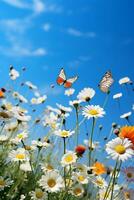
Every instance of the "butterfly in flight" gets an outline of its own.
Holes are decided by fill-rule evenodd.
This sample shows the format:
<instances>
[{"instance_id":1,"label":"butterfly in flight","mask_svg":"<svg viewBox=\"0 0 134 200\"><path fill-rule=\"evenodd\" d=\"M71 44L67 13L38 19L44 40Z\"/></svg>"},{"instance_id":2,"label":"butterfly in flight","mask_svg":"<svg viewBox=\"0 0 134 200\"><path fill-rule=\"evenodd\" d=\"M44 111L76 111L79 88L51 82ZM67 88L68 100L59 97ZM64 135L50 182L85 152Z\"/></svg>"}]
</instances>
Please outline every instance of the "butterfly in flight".
<instances>
[{"instance_id":1,"label":"butterfly in flight","mask_svg":"<svg viewBox=\"0 0 134 200\"><path fill-rule=\"evenodd\" d=\"M73 86L72 85L78 78L78 76L77 76L67 79L66 76L64 69L62 68L60 71L60 72L57 79L57 84L60 85L64 85L65 88L69 88Z\"/></svg>"},{"instance_id":2,"label":"butterfly in flight","mask_svg":"<svg viewBox=\"0 0 134 200\"><path fill-rule=\"evenodd\" d=\"M105 93L108 93L110 88L114 81L113 77L112 79L112 75L111 71L107 71L102 78L98 86L99 86L100 90Z\"/></svg>"}]
</instances>

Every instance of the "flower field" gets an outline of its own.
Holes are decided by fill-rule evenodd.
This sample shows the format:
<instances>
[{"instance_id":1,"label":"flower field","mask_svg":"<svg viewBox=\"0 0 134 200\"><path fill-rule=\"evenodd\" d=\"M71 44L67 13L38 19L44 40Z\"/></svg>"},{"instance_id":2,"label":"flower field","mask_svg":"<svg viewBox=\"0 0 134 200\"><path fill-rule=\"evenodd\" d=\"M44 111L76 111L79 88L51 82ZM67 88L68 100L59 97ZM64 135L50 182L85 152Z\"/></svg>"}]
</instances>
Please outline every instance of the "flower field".
<instances>
[{"instance_id":1,"label":"flower field","mask_svg":"<svg viewBox=\"0 0 134 200\"><path fill-rule=\"evenodd\" d=\"M120 119L124 121L124 125L120 125L115 122L105 125L110 127L110 132L103 134L103 127L98 121L107 118L107 106L110 101L117 101L120 110L120 99L124 95L121 93L114 94L111 98L111 93L112 87L115 81L110 71L106 72L103 76L98 86L99 90L104 94L104 101L103 105L94 104L94 98L97 92L90 86L84 88L77 93L75 87L78 77L67 79L63 67L58 75L57 82L50 86L50 90L54 90L56 85L64 88L63 97L68 99L68 103L66 106L59 103L57 98L54 106L49 105L49 100L46 94L42 94L37 86L30 81L25 81L25 77L18 87L16 80L21 79L21 75L26 73L26 69L22 67L22 72L17 71L13 66L10 66L9 73L9 84L0 90L0 199L3 200L92 200L134 200L134 127L131 118L133 114L134 106L130 112L121 114ZM118 81L119 86L123 88L124 93L130 92L133 93L133 82L127 77L123 77ZM40 132L40 137L34 137L34 132Z\"/></svg>"}]
</instances>

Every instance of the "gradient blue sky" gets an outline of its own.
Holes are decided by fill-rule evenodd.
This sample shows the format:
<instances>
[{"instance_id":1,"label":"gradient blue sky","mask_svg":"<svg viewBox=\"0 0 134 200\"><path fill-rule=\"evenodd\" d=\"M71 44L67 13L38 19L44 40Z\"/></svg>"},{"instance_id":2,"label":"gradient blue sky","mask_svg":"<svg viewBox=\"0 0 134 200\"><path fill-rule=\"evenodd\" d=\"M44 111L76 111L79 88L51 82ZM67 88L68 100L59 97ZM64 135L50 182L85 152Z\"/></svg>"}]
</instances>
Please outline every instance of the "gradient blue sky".
<instances>
[{"instance_id":1,"label":"gradient blue sky","mask_svg":"<svg viewBox=\"0 0 134 200\"><path fill-rule=\"evenodd\" d=\"M30 80L39 86L42 92L48 94L48 103L54 106L56 102L68 105L68 99L63 94L64 89L56 85L52 92L50 85L55 83L56 77L61 67L64 67L68 76L77 75L79 76L79 80L75 84L76 93L85 87L93 87L96 91L96 96L92 102L94 104L98 104L102 105L105 97L105 95L100 92L97 86L103 74L109 69L112 71L115 82L112 88L111 95L106 109L107 117L99 122L102 123L107 124L104 135L110 128L110 124L114 121L120 124L126 124L125 120L120 120L119 115L131 110L134 96L132 90L127 95L125 88L119 86L118 81L121 77L128 76L133 80L134 74L134 28L133 24L134 16L134 0L125 1L127 0L76 0L78 1L70 0L15 0L1 0L0 5L0 60L0 66L1 82L2 86L6 83L9 66L11 63L15 68L19 69L23 66L27 66L27 72L25 76L25 80ZM121 100L121 113L119 113L117 102L112 100L112 95L119 92L123 92L123 96Z\"/></svg>"}]
</instances>

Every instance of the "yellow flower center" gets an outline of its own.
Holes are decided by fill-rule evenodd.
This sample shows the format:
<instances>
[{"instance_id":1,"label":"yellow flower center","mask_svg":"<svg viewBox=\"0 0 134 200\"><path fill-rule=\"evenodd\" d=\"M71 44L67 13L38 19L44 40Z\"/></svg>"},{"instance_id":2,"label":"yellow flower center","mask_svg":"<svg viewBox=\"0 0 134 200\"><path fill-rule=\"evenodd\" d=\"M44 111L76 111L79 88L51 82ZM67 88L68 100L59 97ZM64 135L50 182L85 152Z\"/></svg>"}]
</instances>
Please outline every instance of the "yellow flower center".
<instances>
[{"instance_id":1,"label":"yellow flower center","mask_svg":"<svg viewBox=\"0 0 134 200\"><path fill-rule=\"evenodd\" d=\"M25 154L20 154L22 153L16 155L17 160L18 159L21 160L25 159Z\"/></svg>"},{"instance_id":2,"label":"yellow flower center","mask_svg":"<svg viewBox=\"0 0 134 200\"><path fill-rule=\"evenodd\" d=\"M46 168L49 170L53 170L54 169L53 166L48 164Z\"/></svg>"},{"instance_id":3,"label":"yellow flower center","mask_svg":"<svg viewBox=\"0 0 134 200\"><path fill-rule=\"evenodd\" d=\"M65 131L61 131L61 136L64 137L65 137L69 136L69 132L64 130Z\"/></svg>"},{"instance_id":4,"label":"yellow flower center","mask_svg":"<svg viewBox=\"0 0 134 200\"><path fill-rule=\"evenodd\" d=\"M56 129L56 123L51 123L51 128Z\"/></svg>"},{"instance_id":5,"label":"yellow flower center","mask_svg":"<svg viewBox=\"0 0 134 200\"><path fill-rule=\"evenodd\" d=\"M85 171L84 170L81 166L78 166L78 170L81 172Z\"/></svg>"},{"instance_id":6,"label":"yellow flower center","mask_svg":"<svg viewBox=\"0 0 134 200\"><path fill-rule=\"evenodd\" d=\"M19 134L16 136L20 139L24 138L23 137L23 134Z\"/></svg>"},{"instance_id":7,"label":"yellow flower center","mask_svg":"<svg viewBox=\"0 0 134 200\"><path fill-rule=\"evenodd\" d=\"M36 197L40 199L43 197L44 193L43 192L39 190L40 191L36 191Z\"/></svg>"},{"instance_id":8,"label":"yellow flower center","mask_svg":"<svg viewBox=\"0 0 134 200\"><path fill-rule=\"evenodd\" d=\"M125 147L123 145L119 144L120 145L115 146L115 151L119 154L124 154L126 151Z\"/></svg>"},{"instance_id":9,"label":"yellow flower center","mask_svg":"<svg viewBox=\"0 0 134 200\"><path fill-rule=\"evenodd\" d=\"M129 172L128 174L127 172L127 177L130 178L134 177L133 176L133 174Z\"/></svg>"},{"instance_id":10,"label":"yellow flower center","mask_svg":"<svg viewBox=\"0 0 134 200\"><path fill-rule=\"evenodd\" d=\"M85 177L81 175L79 177L78 175L78 180L82 182L85 180Z\"/></svg>"},{"instance_id":11,"label":"yellow flower center","mask_svg":"<svg viewBox=\"0 0 134 200\"><path fill-rule=\"evenodd\" d=\"M97 110L93 109L91 109L91 111L90 109L88 113L91 115L95 115L99 114Z\"/></svg>"},{"instance_id":12,"label":"yellow flower center","mask_svg":"<svg viewBox=\"0 0 134 200\"><path fill-rule=\"evenodd\" d=\"M56 185L56 181L53 179L49 179L47 182L48 186L51 188L52 188Z\"/></svg>"},{"instance_id":13,"label":"yellow flower center","mask_svg":"<svg viewBox=\"0 0 134 200\"><path fill-rule=\"evenodd\" d=\"M103 181L101 180L96 180L96 184L100 186L103 186Z\"/></svg>"},{"instance_id":14,"label":"yellow flower center","mask_svg":"<svg viewBox=\"0 0 134 200\"><path fill-rule=\"evenodd\" d=\"M0 179L0 187L3 186L5 186L5 181L2 179Z\"/></svg>"},{"instance_id":15,"label":"yellow flower center","mask_svg":"<svg viewBox=\"0 0 134 200\"><path fill-rule=\"evenodd\" d=\"M9 102L7 105L6 103L6 108L7 110L11 110L12 108L12 106Z\"/></svg>"},{"instance_id":16,"label":"yellow flower center","mask_svg":"<svg viewBox=\"0 0 134 200\"><path fill-rule=\"evenodd\" d=\"M80 195L82 192L81 188L75 188L74 191L73 191L76 196Z\"/></svg>"},{"instance_id":17,"label":"yellow flower center","mask_svg":"<svg viewBox=\"0 0 134 200\"><path fill-rule=\"evenodd\" d=\"M69 163L73 161L73 155L69 154L67 156L66 154L65 160L68 164Z\"/></svg>"}]
</instances>

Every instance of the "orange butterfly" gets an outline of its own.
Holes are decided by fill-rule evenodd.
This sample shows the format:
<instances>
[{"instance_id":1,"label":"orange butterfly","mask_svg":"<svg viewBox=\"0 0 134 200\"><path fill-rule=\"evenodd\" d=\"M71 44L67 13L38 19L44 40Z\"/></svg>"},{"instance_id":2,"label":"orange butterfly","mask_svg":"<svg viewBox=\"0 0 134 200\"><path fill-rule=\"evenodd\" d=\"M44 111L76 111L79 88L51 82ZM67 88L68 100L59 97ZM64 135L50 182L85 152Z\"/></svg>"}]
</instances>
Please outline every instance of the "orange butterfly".
<instances>
[{"instance_id":1,"label":"orange butterfly","mask_svg":"<svg viewBox=\"0 0 134 200\"><path fill-rule=\"evenodd\" d=\"M65 88L69 88L73 86L72 85L78 78L78 76L77 76L67 79L66 76L64 69L62 68L60 71L59 75L57 79L57 84L60 85L64 85Z\"/></svg>"}]
</instances>

